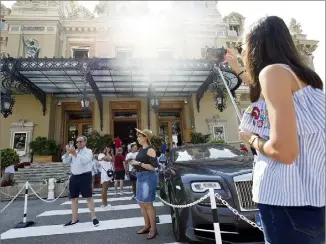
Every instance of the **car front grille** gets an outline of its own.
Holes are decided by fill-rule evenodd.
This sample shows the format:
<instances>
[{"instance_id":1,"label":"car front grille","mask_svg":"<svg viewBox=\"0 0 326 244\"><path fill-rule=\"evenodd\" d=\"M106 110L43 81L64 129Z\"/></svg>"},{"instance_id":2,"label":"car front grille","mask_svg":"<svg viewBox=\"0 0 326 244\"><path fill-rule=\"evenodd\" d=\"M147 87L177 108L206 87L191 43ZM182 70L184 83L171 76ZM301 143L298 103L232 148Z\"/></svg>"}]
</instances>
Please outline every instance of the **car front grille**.
<instances>
[{"instance_id":1,"label":"car front grille","mask_svg":"<svg viewBox=\"0 0 326 244\"><path fill-rule=\"evenodd\" d=\"M255 210L257 209L257 205L256 203L252 201L252 187L253 183L251 179L250 181L243 181L235 182L235 185L240 205L242 211L248 211Z\"/></svg>"}]
</instances>

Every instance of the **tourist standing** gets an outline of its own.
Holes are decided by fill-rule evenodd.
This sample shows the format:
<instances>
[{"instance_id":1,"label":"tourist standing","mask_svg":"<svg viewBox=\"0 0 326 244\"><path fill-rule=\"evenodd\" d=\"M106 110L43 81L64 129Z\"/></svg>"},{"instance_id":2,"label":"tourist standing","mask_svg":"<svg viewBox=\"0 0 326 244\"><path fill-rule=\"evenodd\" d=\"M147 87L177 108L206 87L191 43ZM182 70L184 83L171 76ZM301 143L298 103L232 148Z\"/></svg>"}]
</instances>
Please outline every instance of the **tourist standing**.
<instances>
[{"instance_id":1,"label":"tourist standing","mask_svg":"<svg viewBox=\"0 0 326 244\"><path fill-rule=\"evenodd\" d=\"M117 149L121 147L122 145L122 140L118 137L120 136L116 136L113 141L114 147L114 153L116 154L117 153Z\"/></svg>"},{"instance_id":2,"label":"tourist standing","mask_svg":"<svg viewBox=\"0 0 326 244\"><path fill-rule=\"evenodd\" d=\"M115 191L117 195L122 195L124 194L123 190L125 175L126 170L125 157L122 155L123 151L121 147L119 148L117 148L117 154L115 155L114 162L114 169L115 177L114 175L115 181L114 185L115 187ZM119 183L120 187L120 191L119 193L117 189Z\"/></svg>"},{"instance_id":3,"label":"tourist standing","mask_svg":"<svg viewBox=\"0 0 326 244\"><path fill-rule=\"evenodd\" d=\"M130 164L129 164L131 160L135 160L138 153L138 148L136 143L132 143L134 144L131 144L131 151L127 154L126 159L126 163L128 167L128 172L130 181L132 185L133 197L132 195L131 199L135 199L136 195L136 183L137 179L136 174L136 170L134 166Z\"/></svg>"},{"instance_id":4,"label":"tourist standing","mask_svg":"<svg viewBox=\"0 0 326 244\"><path fill-rule=\"evenodd\" d=\"M142 148L137 155L135 160L132 160L130 163L136 167L137 173L137 180L136 199L140 205L142 214L144 218L145 225L142 229L137 232L137 234L144 234L148 232L147 239L151 239L155 238L157 234L156 221L156 212L153 203L156 197L156 191L158 180L157 174L154 169L157 168L158 163L157 162L156 153L152 147L150 141L153 135L151 131L146 129L142 131L137 129L137 139Z\"/></svg>"},{"instance_id":5,"label":"tourist standing","mask_svg":"<svg viewBox=\"0 0 326 244\"><path fill-rule=\"evenodd\" d=\"M114 182L113 160L114 157L112 148L105 148L103 152L104 153L99 154L98 159L99 157L99 162L101 166L101 174L102 194L102 203L101 207L111 207L111 205L107 203L108 198L107 193L110 183Z\"/></svg>"},{"instance_id":6,"label":"tourist standing","mask_svg":"<svg viewBox=\"0 0 326 244\"><path fill-rule=\"evenodd\" d=\"M89 208L91 215L92 222L95 227L99 226L99 222L95 215L94 203L92 197L92 163L93 155L92 150L86 147L87 142L87 138L84 136L77 138L77 150L71 145L66 145L66 153L62 157L63 163L70 164L71 168L71 176L69 180L69 191L71 199L72 207L72 220L65 224L65 227L74 225L79 223L78 216L78 198L81 193L82 197L87 199L88 208Z\"/></svg>"},{"instance_id":7,"label":"tourist standing","mask_svg":"<svg viewBox=\"0 0 326 244\"><path fill-rule=\"evenodd\" d=\"M229 48L226 59L236 73L249 84L251 104L245 112L240 125L240 137L242 141L247 143L257 151L257 158L255 162L253 173L253 201L258 203L266 243L277 244L289 243L304 244L316 244L325 243L325 109L325 95L323 91L323 82L317 74L307 66L298 52L288 28L281 18L274 16L268 16L255 23L244 37L243 44L237 48L244 59L245 72L239 70L236 57Z\"/></svg>"}]
</instances>

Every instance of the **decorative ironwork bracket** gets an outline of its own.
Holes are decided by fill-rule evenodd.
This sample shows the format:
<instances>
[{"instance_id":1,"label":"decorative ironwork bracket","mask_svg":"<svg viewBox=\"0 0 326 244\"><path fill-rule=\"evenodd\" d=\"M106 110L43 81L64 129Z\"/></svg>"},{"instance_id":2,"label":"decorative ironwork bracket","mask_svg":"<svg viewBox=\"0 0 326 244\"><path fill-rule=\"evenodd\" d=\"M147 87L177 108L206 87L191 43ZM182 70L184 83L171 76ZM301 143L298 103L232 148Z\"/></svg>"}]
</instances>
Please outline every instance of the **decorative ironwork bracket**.
<instances>
[{"instance_id":1,"label":"decorative ironwork bracket","mask_svg":"<svg viewBox=\"0 0 326 244\"><path fill-rule=\"evenodd\" d=\"M86 77L86 81L88 82L92 89L94 93L98 104L100 119L100 126L101 132L103 129L103 98L92 76L90 73L87 73Z\"/></svg>"},{"instance_id":2,"label":"decorative ironwork bracket","mask_svg":"<svg viewBox=\"0 0 326 244\"><path fill-rule=\"evenodd\" d=\"M200 111L200 101L207 90L211 84L215 83L215 89L219 87L224 87L224 85L220 76L220 75L217 70L213 69L213 71L208 77L204 83L200 86L196 93L196 102L198 114ZM237 76L237 75L231 68L227 66L222 66L224 67L220 67L221 71L224 73L231 75L235 78L237 79L235 85L234 83L232 87L231 88L232 82L229 78L230 77L224 76L224 77L227 82L232 94L234 94L237 89L238 89L242 82L241 78Z\"/></svg>"},{"instance_id":3,"label":"decorative ironwork bracket","mask_svg":"<svg viewBox=\"0 0 326 244\"><path fill-rule=\"evenodd\" d=\"M30 81L30 80L20 73L16 68L20 65L19 60L18 60L11 57L4 59L4 63L2 63L1 68L1 72L3 72L4 76L4 78L1 83L2 87L6 90L11 92L11 89L15 88L16 89L20 92L26 94L33 94L36 98L36 99L40 101L42 108L43 116L45 116L46 110L46 93L44 92Z\"/></svg>"},{"instance_id":4,"label":"decorative ironwork bracket","mask_svg":"<svg viewBox=\"0 0 326 244\"><path fill-rule=\"evenodd\" d=\"M83 76L86 82L89 84L93 91L95 95L98 105L100 117L100 126L101 132L103 129L103 98L91 74L91 70L93 66L94 60L95 59L91 59L85 58L79 61L79 70L80 72Z\"/></svg>"}]
</instances>

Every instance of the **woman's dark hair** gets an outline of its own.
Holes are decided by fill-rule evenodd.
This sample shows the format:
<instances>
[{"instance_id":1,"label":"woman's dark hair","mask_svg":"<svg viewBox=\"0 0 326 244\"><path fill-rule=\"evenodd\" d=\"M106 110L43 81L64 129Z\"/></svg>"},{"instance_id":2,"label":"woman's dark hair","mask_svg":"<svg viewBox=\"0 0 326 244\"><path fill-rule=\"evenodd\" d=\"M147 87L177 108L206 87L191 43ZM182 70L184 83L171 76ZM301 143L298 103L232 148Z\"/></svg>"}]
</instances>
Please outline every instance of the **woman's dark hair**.
<instances>
[{"instance_id":1,"label":"woman's dark hair","mask_svg":"<svg viewBox=\"0 0 326 244\"><path fill-rule=\"evenodd\" d=\"M246 65L246 70L249 76L250 82L249 86L250 90L250 98L251 102L256 102L259 98L261 94L261 87L259 81L259 74L266 66L279 63L288 65L301 80L314 88L323 89L323 83L319 76L303 62L303 59L296 48L289 30L282 18L275 16L269 16L261 19L253 25L249 33L246 38L245 43L247 43L247 49L244 57Z\"/></svg>"}]
</instances>

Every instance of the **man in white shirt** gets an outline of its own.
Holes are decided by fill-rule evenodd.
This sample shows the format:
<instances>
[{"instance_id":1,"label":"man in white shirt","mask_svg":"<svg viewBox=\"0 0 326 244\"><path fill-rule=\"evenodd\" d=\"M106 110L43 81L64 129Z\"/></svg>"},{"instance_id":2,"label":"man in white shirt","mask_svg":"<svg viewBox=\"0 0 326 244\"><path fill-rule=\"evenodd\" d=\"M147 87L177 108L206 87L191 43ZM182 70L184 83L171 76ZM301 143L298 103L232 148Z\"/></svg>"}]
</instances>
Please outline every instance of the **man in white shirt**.
<instances>
[{"instance_id":1,"label":"man in white shirt","mask_svg":"<svg viewBox=\"0 0 326 244\"><path fill-rule=\"evenodd\" d=\"M128 165L128 172L130 181L132 184L133 195L131 198L131 199L135 199L136 193L136 183L137 179L135 173L135 171L132 165L127 163L130 162L128 161L135 160L138 153L138 151L137 153L138 148L136 143L132 143L130 147L131 147L130 151L126 156L126 162Z\"/></svg>"},{"instance_id":2,"label":"man in white shirt","mask_svg":"<svg viewBox=\"0 0 326 244\"><path fill-rule=\"evenodd\" d=\"M70 178L69 185L69 189L72 205L72 220L64 225L65 227L74 225L79 223L78 216L78 198L81 193L82 197L87 199L88 208L89 208L91 215L92 222L95 227L99 226L99 222L95 216L94 203L92 197L92 179L93 155L92 150L86 147L87 139L85 136L77 138L77 150L72 146L66 145L66 153L62 157L63 163L70 164L72 174Z\"/></svg>"},{"instance_id":3,"label":"man in white shirt","mask_svg":"<svg viewBox=\"0 0 326 244\"><path fill-rule=\"evenodd\" d=\"M3 180L8 181L13 181L15 172L15 168L14 165L11 165L6 168L5 169Z\"/></svg>"}]
</instances>

